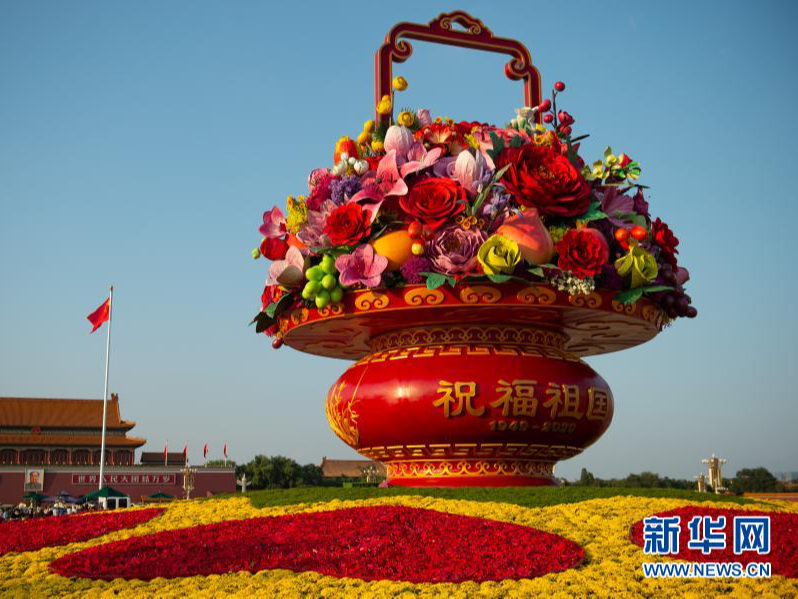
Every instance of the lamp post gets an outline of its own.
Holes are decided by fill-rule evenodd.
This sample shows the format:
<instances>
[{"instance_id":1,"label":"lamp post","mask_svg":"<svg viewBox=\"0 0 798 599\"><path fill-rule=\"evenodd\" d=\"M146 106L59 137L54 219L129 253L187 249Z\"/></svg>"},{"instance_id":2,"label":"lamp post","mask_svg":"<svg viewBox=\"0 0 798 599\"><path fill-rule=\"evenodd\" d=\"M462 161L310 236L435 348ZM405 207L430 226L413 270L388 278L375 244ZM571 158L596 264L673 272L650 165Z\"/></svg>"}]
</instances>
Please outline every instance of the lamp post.
<instances>
[{"instance_id":1,"label":"lamp post","mask_svg":"<svg viewBox=\"0 0 798 599\"><path fill-rule=\"evenodd\" d=\"M185 495L185 499L190 499L191 492L194 488L194 474L196 470L192 468L187 464L182 470L183 478L183 488Z\"/></svg>"}]
</instances>

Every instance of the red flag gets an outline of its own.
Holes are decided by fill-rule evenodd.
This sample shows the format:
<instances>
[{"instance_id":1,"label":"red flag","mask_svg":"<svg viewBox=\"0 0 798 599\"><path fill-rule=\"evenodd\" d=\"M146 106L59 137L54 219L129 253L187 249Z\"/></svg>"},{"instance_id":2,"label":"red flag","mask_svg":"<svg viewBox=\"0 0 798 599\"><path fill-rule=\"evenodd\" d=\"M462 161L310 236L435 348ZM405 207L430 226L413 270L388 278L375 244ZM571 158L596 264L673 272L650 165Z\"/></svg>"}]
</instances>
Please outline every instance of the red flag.
<instances>
[{"instance_id":1,"label":"red flag","mask_svg":"<svg viewBox=\"0 0 798 599\"><path fill-rule=\"evenodd\" d=\"M184 445L183 452L184 461L187 461L187 441Z\"/></svg>"},{"instance_id":2,"label":"red flag","mask_svg":"<svg viewBox=\"0 0 798 599\"><path fill-rule=\"evenodd\" d=\"M92 333L102 326L102 324L109 320L110 316L110 297L99 307L87 317L87 318L93 326Z\"/></svg>"},{"instance_id":3,"label":"red flag","mask_svg":"<svg viewBox=\"0 0 798 599\"><path fill-rule=\"evenodd\" d=\"M223 454L226 460L227 456L227 443L225 442L223 449Z\"/></svg>"},{"instance_id":4,"label":"red flag","mask_svg":"<svg viewBox=\"0 0 798 599\"><path fill-rule=\"evenodd\" d=\"M163 454L164 456L164 464L168 466L168 439L165 443Z\"/></svg>"},{"instance_id":5,"label":"red flag","mask_svg":"<svg viewBox=\"0 0 798 599\"><path fill-rule=\"evenodd\" d=\"M207 443L205 443L204 445L203 452L203 456L205 460L207 458L208 450L209 448Z\"/></svg>"}]
</instances>

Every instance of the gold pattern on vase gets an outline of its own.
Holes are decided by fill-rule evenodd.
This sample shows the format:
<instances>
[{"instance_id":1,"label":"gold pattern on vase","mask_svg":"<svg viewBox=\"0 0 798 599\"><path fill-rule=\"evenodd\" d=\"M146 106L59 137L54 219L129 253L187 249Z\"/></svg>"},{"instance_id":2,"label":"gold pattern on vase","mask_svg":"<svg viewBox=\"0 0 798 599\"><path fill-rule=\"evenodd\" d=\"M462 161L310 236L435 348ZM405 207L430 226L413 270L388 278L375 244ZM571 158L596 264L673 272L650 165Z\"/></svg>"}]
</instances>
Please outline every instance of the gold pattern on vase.
<instances>
[{"instance_id":1,"label":"gold pattern on vase","mask_svg":"<svg viewBox=\"0 0 798 599\"><path fill-rule=\"evenodd\" d=\"M353 395L348 402L343 397L343 393L346 383L342 382L331 389L326 402L326 414L330 425L334 432L345 442L351 446L356 447L359 441L359 432L357 424L358 415L353 406L358 402Z\"/></svg>"},{"instance_id":2,"label":"gold pattern on vase","mask_svg":"<svg viewBox=\"0 0 798 599\"><path fill-rule=\"evenodd\" d=\"M602 304L602 298L597 292L591 292L587 294L569 295L569 302L573 305L579 307L599 308Z\"/></svg>"},{"instance_id":3,"label":"gold pattern on vase","mask_svg":"<svg viewBox=\"0 0 798 599\"><path fill-rule=\"evenodd\" d=\"M494 287L486 286L468 286L461 289L459 296L462 302L467 304L486 303L496 303L503 297L500 291Z\"/></svg>"},{"instance_id":4,"label":"gold pattern on vase","mask_svg":"<svg viewBox=\"0 0 798 599\"><path fill-rule=\"evenodd\" d=\"M538 286L532 286L521 289L517 294L517 300L523 303L530 304L537 303L547 305L554 303L557 297L557 293L548 287Z\"/></svg>"},{"instance_id":5,"label":"gold pattern on vase","mask_svg":"<svg viewBox=\"0 0 798 599\"><path fill-rule=\"evenodd\" d=\"M385 308L390 304L390 297L385 293L370 291L357 295L354 302L356 309L361 311L372 310L377 310Z\"/></svg>"},{"instance_id":6,"label":"gold pattern on vase","mask_svg":"<svg viewBox=\"0 0 798 599\"><path fill-rule=\"evenodd\" d=\"M445 297L442 291L438 289L428 289L423 287L419 288L411 289L404 294L404 299L407 304L415 306L430 305L436 305L442 303Z\"/></svg>"}]
</instances>

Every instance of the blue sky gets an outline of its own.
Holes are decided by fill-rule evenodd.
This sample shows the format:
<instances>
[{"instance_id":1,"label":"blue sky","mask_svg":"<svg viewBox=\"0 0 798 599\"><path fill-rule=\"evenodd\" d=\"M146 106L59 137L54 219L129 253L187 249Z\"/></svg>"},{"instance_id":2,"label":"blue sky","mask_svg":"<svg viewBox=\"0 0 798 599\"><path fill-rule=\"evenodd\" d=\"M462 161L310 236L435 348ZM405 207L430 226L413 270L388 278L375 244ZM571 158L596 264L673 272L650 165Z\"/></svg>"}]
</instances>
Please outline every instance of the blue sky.
<instances>
[{"instance_id":1,"label":"blue sky","mask_svg":"<svg viewBox=\"0 0 798 599\"><path fill-rule=\"evenodd\" d=\"M796 266L794 151L798 97L798 4L791 2L548 3L536 2L271 3L263 2L0 2L0 395L102 397L104 350L103 333L90 335L85 316L102 302L110 282L116 287L110 388L120 393L124 417L139 422L134 432L147 438L149 451L188 442L193 461L200 461L203 442L218 456L226 439L233 459L246 460L256 453L289 455L302 462L355 455L327 428L323 395L346 364L282 349L276 352L246 325L257 309L267 263L250 259L262 211L303 190L310 169L329 165L335 139L356 134L372 112L372 54L396 20L428 21L439 12L463 8L483 20L497 35L521 39L529 48L547 89L558 79L569 85L559 104L577 118L575 133L590 133L582 154L591 162L609 144L641 161L653 212L669 223L680 239L681 260L694 276L689 289L700 318L679 322L644 347L588 360L612 386L616 403L615 421L602 439L582 456L560 464L557 474L575 478L583 466L605 478L645 469L687 478L702 470L701 459L713 451L728 459L727 470L763 465L775 471L798 470L798 400L794 378L798 332ZM456 117L504 123L521 103L521 85L504 79L501 57L416 43L413 57L394 71L411 81L402 103Z\"/></svg>"}]
</instances>

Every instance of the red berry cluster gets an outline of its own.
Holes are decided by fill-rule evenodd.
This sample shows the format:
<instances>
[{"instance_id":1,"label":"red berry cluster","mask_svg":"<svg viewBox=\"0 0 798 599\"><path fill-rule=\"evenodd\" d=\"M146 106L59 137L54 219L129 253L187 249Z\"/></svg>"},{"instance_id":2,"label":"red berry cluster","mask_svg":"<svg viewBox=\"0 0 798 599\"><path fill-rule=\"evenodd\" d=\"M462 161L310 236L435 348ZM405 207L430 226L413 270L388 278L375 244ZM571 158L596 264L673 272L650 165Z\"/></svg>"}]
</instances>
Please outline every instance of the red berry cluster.
<instances>
[{"instance_id":1,"label":"red berry cluster","mask_svg":"<svg viewBox=\"0 0 798 599\"><path fill-rule=\"evenodd\" d=\"M553 124L558 134L565 137L570 136L572 129L571 125L576 121L570 114L563 110L557 111L556 104L556 97L559 92L563 92L566 88L565 83L561 81L557 81L554 85L551 100L547 99L543 100L537 107L539 113L543 115L542 119L545 124Z\"/></svg>"}]
</instances>

